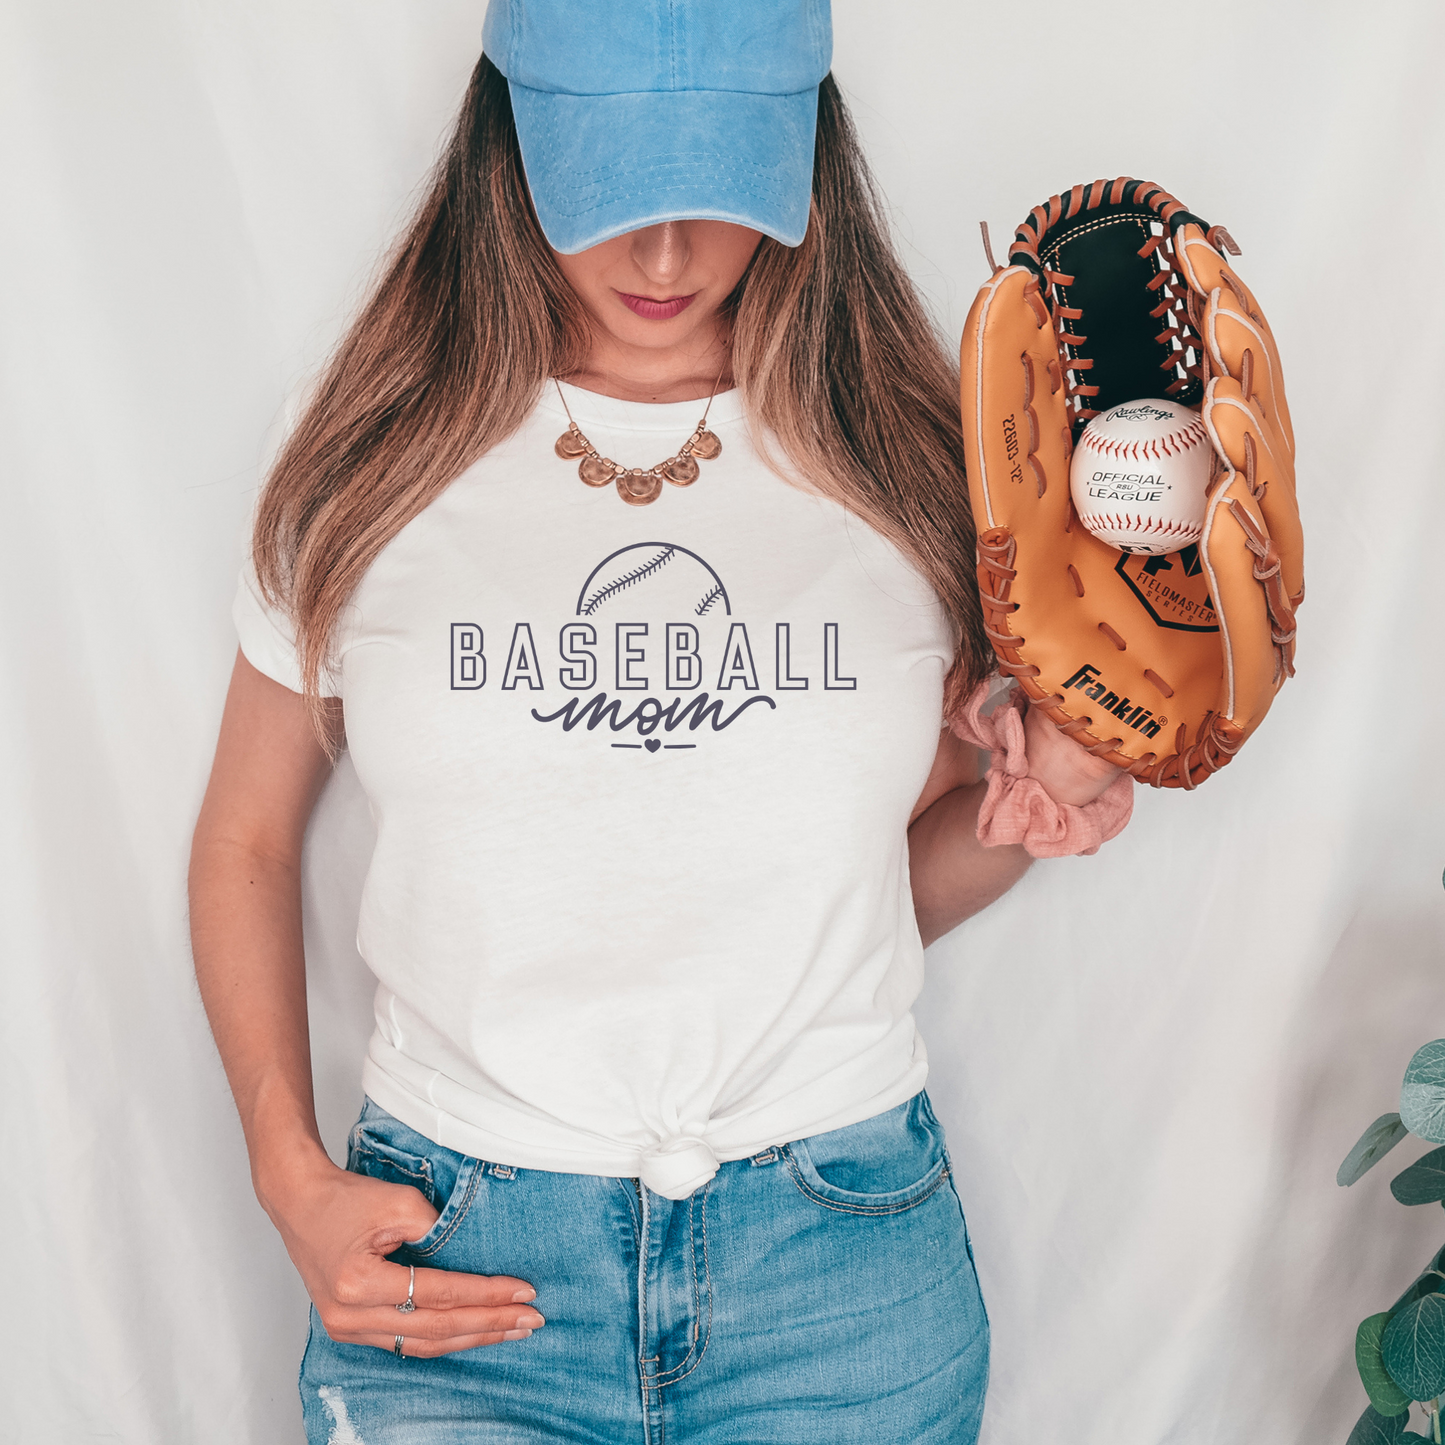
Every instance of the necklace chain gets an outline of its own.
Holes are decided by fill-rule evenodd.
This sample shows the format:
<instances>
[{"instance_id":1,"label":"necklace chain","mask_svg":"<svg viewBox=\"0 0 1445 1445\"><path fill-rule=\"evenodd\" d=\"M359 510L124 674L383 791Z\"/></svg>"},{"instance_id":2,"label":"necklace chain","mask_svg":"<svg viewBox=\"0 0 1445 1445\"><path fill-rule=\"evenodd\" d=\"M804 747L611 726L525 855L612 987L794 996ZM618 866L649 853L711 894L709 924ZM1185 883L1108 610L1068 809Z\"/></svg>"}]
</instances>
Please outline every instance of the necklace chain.
<instances>
[{"instance_id":1,"label":"necklace chain","mask_svg":"<svg viewBox=\"0 0 1445 1445\"><path fill-rule=\"evenodd\" d=\"M554 377L554 385L569 420L569 427L555 442L555 453L565 462L579 459L578 476L587 486L600 487L613 483L623 501L635 506L649 505L661 494L663 481L679 487L690 486L699 476L698 459L713 460L721 453L722 443L707 427L708 416L723 375L720 371L702 417L691 435L675 454L649 468L628 468L603 456L578 427L559 384Z\"/></svg>"}]
</instances>

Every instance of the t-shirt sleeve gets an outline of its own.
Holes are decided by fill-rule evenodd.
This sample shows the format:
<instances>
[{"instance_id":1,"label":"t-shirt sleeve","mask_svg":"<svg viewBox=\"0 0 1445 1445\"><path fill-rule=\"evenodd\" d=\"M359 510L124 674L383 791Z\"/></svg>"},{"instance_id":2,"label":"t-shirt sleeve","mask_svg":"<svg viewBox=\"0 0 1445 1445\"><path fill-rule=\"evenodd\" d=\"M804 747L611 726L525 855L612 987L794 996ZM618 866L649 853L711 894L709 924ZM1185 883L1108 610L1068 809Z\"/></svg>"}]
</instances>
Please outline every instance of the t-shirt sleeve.
<instances>
[{"instance_id":1,"label":"t-shirt sleeve","mask_svg":"<svg viewBox=\"0 0 1445 1445\"><path fill-rule=\"evenodd\" d=\"M263 596L250 560L241 569L232 614L242 653L256 669L294 692L302 693L303 685L292 622L284 612L268 603ZM330 669L324 668L319 679L321 696L340 696L339 680Z\"/></svg>"}]
</instances>

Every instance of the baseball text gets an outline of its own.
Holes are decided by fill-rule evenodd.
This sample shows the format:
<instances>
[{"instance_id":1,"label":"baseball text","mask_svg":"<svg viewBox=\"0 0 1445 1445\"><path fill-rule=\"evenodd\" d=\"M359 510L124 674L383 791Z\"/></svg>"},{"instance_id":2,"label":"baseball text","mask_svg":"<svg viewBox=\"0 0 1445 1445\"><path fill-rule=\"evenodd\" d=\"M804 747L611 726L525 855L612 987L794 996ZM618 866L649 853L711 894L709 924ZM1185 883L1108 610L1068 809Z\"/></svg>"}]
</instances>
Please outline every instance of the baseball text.
<instances>
[{"instance_id":1,"label":"baseball text","mask_svg":"<svg viewBox=\"0 0 1445 1445\"><path fill-rule=\"evenodd\" d=\"M1103 501L1138 502L1156 502L1162 500L1169 487L1160 474L1126 473L1094 471L1087 485L1087 494L1090 499Z\"/></svg>"},{"instance_id":2,"label":"baseball text","mask_svg":"<svg viewBox=\"0 0 1445 1445\"><path fill-rule=\"evenodd\" d=\"M739 688L754 693L764 685L759 676L770 661L774 691L805 691L815 681L826 691L856 691L858 679L844 672L839 623L824 623L820 650L814 654L811 668L803 665L807 651L789 623L776 623L770 646L756 656L746 623L731 622L720 655L706 658L698 626L687 622L669 623L655 629L645 622L616 622L610 629L586 621L563 624L557 636L555 673L546 663L530 623L516 622L505 644L500 684L502 691L545 691L552 676L560 687L577 693L595 690L600 675L610 677L614 692L644 692L656 687L675 692L695 692L710 677L713 691L723 693ZM452 623L450 631L450 686L453 691L478 691L489 683L486 634L478 623ZM605 652L610 650L612 667L604 669Z\"/></svg>"}]
</instances>

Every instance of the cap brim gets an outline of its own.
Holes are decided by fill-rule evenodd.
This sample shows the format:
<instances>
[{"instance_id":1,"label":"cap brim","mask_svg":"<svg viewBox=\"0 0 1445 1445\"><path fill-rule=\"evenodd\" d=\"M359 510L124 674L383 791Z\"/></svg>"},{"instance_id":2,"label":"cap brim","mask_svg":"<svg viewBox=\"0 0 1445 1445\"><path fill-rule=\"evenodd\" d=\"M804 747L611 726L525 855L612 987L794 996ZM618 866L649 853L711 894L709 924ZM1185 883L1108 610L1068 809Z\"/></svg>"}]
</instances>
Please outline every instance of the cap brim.
<instances>
[{"instance_id":1,"label":"cap brim","mask_svg":"<svg viewBox=\"0 0 1445 1445\"><path fill-rule=\"evenodd\" d=\"M817 88L786 95L712 91L674 91L582 96L540 91L509 84L523 162L539 220L549 242L559 253L574 254L626 232L673 219L716 219L754 228L788 246L797 246L805 235L809 213L817 107Z\"/></svg>"}]
</instances>

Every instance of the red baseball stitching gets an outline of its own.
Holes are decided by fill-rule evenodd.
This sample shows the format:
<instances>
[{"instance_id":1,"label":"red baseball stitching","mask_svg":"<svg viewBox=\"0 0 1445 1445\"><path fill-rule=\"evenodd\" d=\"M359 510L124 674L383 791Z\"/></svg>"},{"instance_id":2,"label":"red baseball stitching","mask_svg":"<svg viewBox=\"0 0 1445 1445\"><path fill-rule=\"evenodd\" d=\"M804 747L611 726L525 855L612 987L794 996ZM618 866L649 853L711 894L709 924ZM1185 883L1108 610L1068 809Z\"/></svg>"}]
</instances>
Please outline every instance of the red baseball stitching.
<instances>
[{"instance_id":1,"label":"red baseball stitching","mask_svg":"<svg viewBox=\"0 0 1445 1445\"><path fill-rule=\"evenodd\" d=\"M1141 441L1122 442L1087 430L1080 440L1081 447L1100 452L1116 460L1146 457L1161 458L1166 452L1171 455L1183 452L1208 441L1207 433L1200 422L1191 422L1185 430L1172 432L1165 437Z\"/></svg>"},{"instance_id":2,"label":"red baseball stitching","mask_svg":"<svg viewBox=\"0 0 1445 1445\"><path fill-rule=\"evenodd\" d=\"M1169 535L1183 535L1187 533L1197 533L1199 529L1191 525L1177 522L1167 522L1157 519L1146 519L1137 515L1101 514L1081 514L1080 519L1089 530L1094 531L1105 526L1114 530Z\"/></svg>"}]
</instances>

